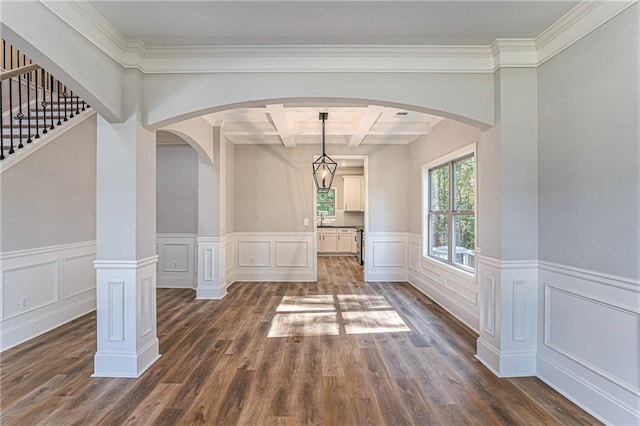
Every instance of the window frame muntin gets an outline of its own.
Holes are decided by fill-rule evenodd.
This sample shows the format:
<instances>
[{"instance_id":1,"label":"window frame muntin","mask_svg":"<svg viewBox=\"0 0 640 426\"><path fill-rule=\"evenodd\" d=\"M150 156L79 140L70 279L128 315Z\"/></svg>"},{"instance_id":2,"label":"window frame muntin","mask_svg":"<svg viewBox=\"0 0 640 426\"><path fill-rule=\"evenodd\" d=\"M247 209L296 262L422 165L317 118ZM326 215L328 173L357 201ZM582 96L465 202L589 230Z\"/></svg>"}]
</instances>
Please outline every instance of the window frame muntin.
<instances>
[{"instance_id":1,"label":"window frame muntin","mask_svg":"<svg viewBox=\"0 0 640 426\"><path fill-rule=\"evenodd\" d=\"M436 261L451 268L456 271L460 271L475 276L477 269L477 258L478 254L477 241L478 220L477 215L478 198L477 194L478 182L478 166L476 144L475 142L422 165L423 206L422 215L423 230L422 253L423 258ZM454 262L455 232L453 228L454 216L463 216L470 215L474 218L474 251L476 258L475 268L470 268L464 265ZM453 210L455 203L455 175L454 164L469 158L474 158L474 210ZM431 171L447 165L449 166L449 196L448 211L431 211L432 200L431 195ZM433 214L446 214L448 226L448 256L446 260L431 254L431 218Z\"/></svg>"},{"instance_id":2,"label":"window frame muntin","mask_svg":"<svg viewBox=\"0 0 640 426\"><path fill-rule=\"evenodd\" d=\"M334 219L337 217L338 207L338 193L336 185L332 185L332 187L327 189L327 190L334 191L334 215L325 215L321 217L325 218ZM316 188L315 195L315 203L316 217L320 218L321 215L318 212L318 202L317 197L319 192Z\"/></svg>"}]
</instances>

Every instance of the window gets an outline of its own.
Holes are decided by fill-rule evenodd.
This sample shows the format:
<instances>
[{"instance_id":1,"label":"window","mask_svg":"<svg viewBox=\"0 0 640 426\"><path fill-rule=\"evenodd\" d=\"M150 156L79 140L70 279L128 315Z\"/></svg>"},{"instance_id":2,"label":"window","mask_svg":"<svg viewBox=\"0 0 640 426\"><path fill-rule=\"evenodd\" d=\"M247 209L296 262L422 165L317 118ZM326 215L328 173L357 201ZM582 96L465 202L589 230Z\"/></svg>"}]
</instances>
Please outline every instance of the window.
<instances>
[{"instance_id":1,"label":"window","mask_svg":"<svg viewBox=\"0 0 640 426\"><path fill-rule=\"evenodd\" d=\"M438 162L431 167L426 166L425 181L427 190L425 196L427 238L425 240L425 251L428 256L471 272L475 271L475 154L467 149L466 153L449 160Z\"/></svg>"},{"instance_id":2,"label":"window","mask_svg":"<svg viewBox=\"0 0 640 426\"><path fill-rule=\"evenodd\" d=\"M319 190L316 192L317 210L317 216L336 216L336 200L337 202L336 189L334 188L324 190Z\"/></svg>"}]
</instances>

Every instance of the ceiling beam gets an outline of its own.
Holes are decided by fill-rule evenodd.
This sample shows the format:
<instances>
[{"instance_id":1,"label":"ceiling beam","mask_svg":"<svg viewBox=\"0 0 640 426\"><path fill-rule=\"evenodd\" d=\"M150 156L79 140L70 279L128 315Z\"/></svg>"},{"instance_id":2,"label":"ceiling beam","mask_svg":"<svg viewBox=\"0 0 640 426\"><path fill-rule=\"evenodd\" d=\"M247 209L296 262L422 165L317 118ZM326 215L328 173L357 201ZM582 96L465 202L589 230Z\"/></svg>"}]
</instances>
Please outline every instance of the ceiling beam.
<instances>
[{"instance_id":1,"label":"ceiling beam","mask_svg":"<svg viewBox=\"0 0 640 426\"><path fill-rule=\"evenodd\" d=\"M275 128L278 132L284 146L290 148L296 146L295 137L290 123L282 103L277 105L267 105L266 108Z\"/></svg>"},{"instance_id":2,"label":"ceiling beam","mask_svg":"<svg viewBox=\"0 0 640 426\"><path fill-rule=\"evenodd\" d=\"M378 119L382 111L382 107L372 106L370 105L362 116L351 138L348 143L348 147L358 147L364 140L368 132Z\"/></svg>"}]
</instances>

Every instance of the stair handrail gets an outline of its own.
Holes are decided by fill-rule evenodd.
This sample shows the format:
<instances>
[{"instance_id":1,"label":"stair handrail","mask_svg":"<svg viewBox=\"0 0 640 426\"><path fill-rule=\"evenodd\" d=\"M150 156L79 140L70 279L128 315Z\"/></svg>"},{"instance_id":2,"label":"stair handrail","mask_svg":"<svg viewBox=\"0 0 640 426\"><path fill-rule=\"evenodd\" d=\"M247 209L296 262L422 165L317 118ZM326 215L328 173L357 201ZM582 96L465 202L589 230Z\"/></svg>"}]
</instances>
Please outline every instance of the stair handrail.
<instances>
[{"instance_id":1,"label":"stair handrail","mask_svg":"<svg viewBox=\"0 0 640 426\"><path fill-rule=\"evenodd\" d=\"M37 64L31 64L17 68L7 71L0 71L0 81L2 81L37 70L42 68Z\"/></svg>"},{"instance_id":2,"label":"stair handrail","mask_svg":"<svg viewBox=\"0 0 640 426\"><path fill-rule=\"evenodd\" d=\"M2 61L0 68L0 161L6 159L5 150L7 155L11 155L46 134L83 111L90 107L69 87L17 49L2 39ZM3 106L3 89L7 89L8 95L8 107L6 116ZM4 123L6 117L8 123ZM14 93L16 98L14 104Z\"/></svg>"}]
</instances>

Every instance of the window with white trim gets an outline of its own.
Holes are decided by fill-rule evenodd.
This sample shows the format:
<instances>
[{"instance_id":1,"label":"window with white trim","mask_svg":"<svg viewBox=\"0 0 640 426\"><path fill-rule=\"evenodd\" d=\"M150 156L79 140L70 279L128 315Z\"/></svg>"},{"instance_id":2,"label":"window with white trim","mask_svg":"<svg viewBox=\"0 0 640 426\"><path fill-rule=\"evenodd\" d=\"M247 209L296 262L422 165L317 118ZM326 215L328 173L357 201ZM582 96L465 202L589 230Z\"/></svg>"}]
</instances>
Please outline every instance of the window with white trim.
<instances>
[{"instance_id":1,"label":"window with white trim","mask_svg":"<svg viewBox=\"0 0 640 426\"><path fill-rule=\"evenodd\" d=\"M336 187L328 189L316 191L316 211L318 217L335 217L337 208L337 196Z\"/></svg>"},{"instance_id":2,"label":"window with white trim","mask_svg":"<svg viewBox=\"0 0 640 426\"><path fill-rule=\"evenodd\" d=\"M445 159L438 163L427 166L424 170L424 175L426 191L424 200L426 233L425 244L425 252L427 256L470 272L475 272L475 156L472 150L452 159Z\"/></svg>"}]
</instances>

